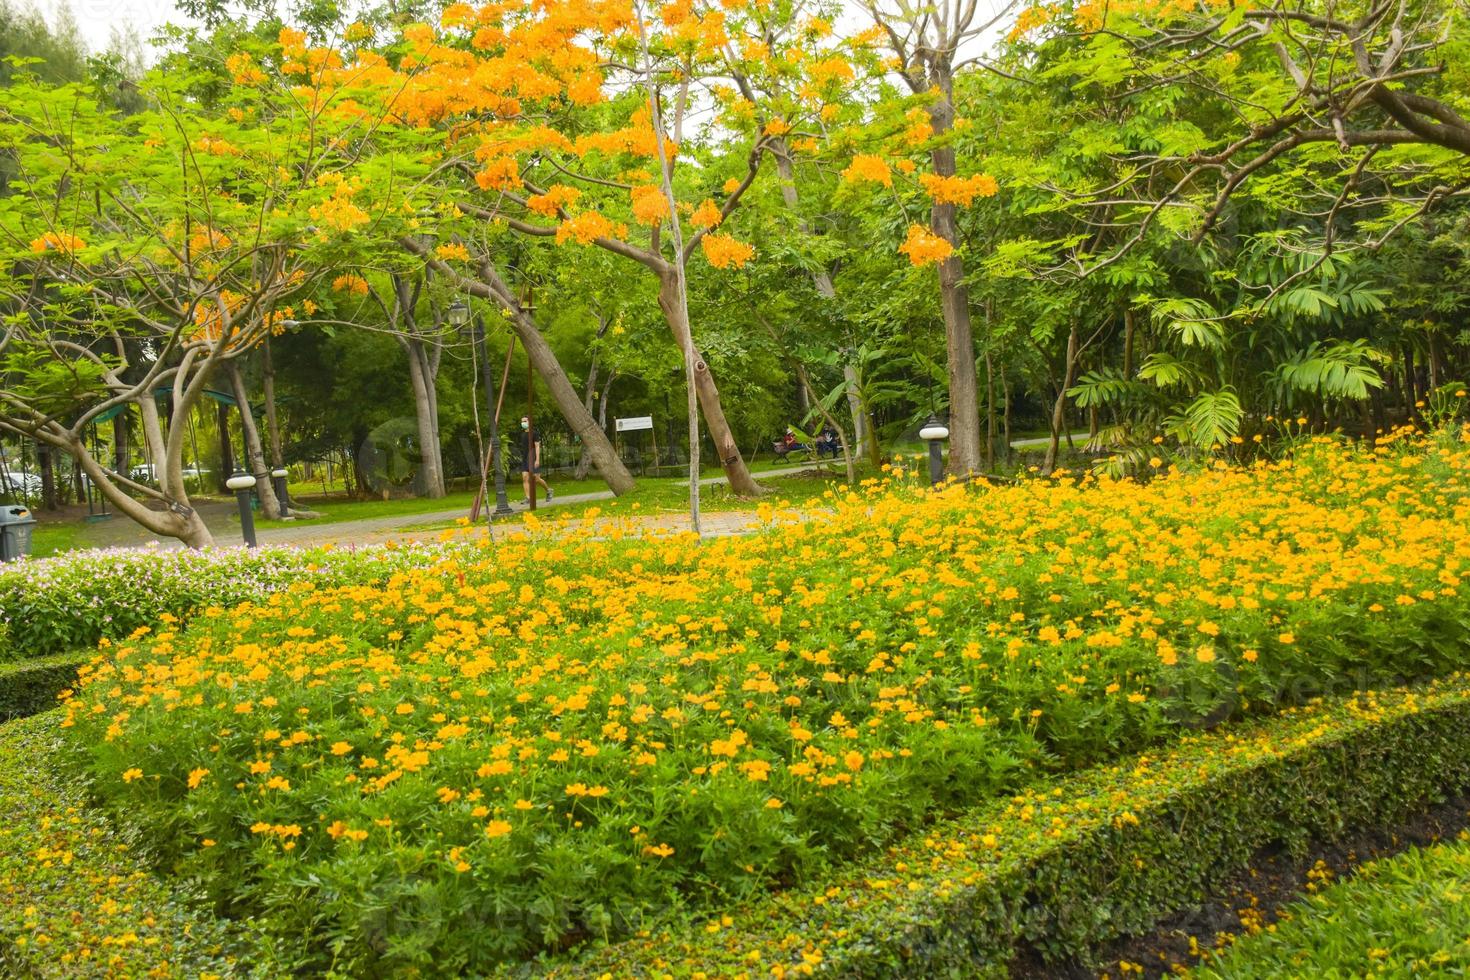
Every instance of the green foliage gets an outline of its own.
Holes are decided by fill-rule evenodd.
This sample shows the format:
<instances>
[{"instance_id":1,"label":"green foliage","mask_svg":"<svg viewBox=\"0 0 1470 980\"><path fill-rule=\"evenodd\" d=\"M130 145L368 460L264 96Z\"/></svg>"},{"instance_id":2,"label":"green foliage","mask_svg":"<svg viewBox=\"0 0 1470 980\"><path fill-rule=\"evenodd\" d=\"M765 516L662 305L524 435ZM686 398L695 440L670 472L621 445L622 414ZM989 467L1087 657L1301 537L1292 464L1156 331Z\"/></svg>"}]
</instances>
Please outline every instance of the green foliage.
<instances>
[{"instance_id":1,"label":"green foliage","mask_svg":"<svg viewBox=\"0 0 1470 980\"><path fill-rule=\"evenodd\" d=\"M6 349L0 367L7 378L7 390L26 398L41 412L49 415L68 416L101 399L107 390L102 378L108 365L89 360L68 363L56 360L39 347L12 345Z\"/></svg>"},{"instance_id":2,"label":"green foliage","mask_svg":"<svg viewBox=\"0 0 1470 980\"><path fill-rule=\"evenodd\" d=\"M1462 833L1461 841L1427 848L1413 848L1401 855L1365 864L1348 879L1282 910L1273 928L1238 940L1232 947L1210 959L1194 975L1205 980L1268 980L1291 975L1338 976L1462 975L1470 966L1470 904L1465 897L1470 888L1470 845Z\"/></svg>"},{"instance_id":3,"label":"green foliage","mask_svg":"<svg viewBox=\"0 0 1470 980\"><path fill-rule=\"evenodd\" d=\"M1280 383L1300 391L1333 399L1347 398L1360 401L1367 398L1371 389L1383 388L1385 382L1373 365L1387 361L1386 356L1370 347L1365 339L1325 343L1313 341L1307 348L1295 353L1277 367L1275 374Z\"/></svg>"},{"instance_id":4,"label":"green foliage","mask_svg":"<svg viewBox=\"0 0 1470 980\"><path fill-rule=\"evenodd\" d=\"M1202 392L1178 414L1165 420L1165 430L1182 444L1203 449L1222 448L1238 434L1244 410L1234 390L1227 389L1216 392Z\"/></svg>"},{"instance_id":5,"label":"green foliage","mask_svg":"<svg viewBox=\"0 0 1470 980\"><path fill-rule=\"evenodd\" d=\"M138 851L136 835L118 829L88 805L87 787L57 766L63 743L57 711L0 725L0 839L0 973L16 978L106 978L122 976L214 975L226 979L282 975L289 960L251 934L248 926L220 921L203 907L195 890L181 883L165 884L153 876Z\"/></svg>"},{"instance_id":6,"label":"green foliage","mask_svg":"<svg viewBox=\"0 0 1470 980\"><path fill-rule=\"evenodd\" d=\"M139 628L155 628L165 616L183 621L210 607L260 599L297 582L314 582L324 585L377 581L409 563L423 560L423 556L386 548L340 551L270 548L156 553L138 550L92 550L0 567L0 662L22 661L123 639Z\"/></svg>"},{"instance_id":7,"label":"green foliage","mask_svg":"<svg viewBox=\"0 0 1470 980\"><path fill-rule=\"evenodd\" d=\"M1301 854L1312 840L1331 841L1358 827L1391 827L1417 810L1470 787L1470 686L1461 674L1439 685L1313 701L1265 722L1183 738L1173 747L1039 785L1013 798L917 832L883 854L809 887L745 906L721 923L675 923L635 941L595 951L564 975L607 971L616 976L725 976L751 969L793 971L815 962L845 977L1005 977L1018 954L1034 951L1049 962L1091 958L1100 943L1150 929L1159 919L1194 906L1261 849L1279 845ZM1287 945L1261 943L1261 966L1292 962L1276 952ZM1285 976L1266 968L1246 976Z\"/></svg>"},{"instance_id":8,"label":"green foliage","mask_svg":"<svg viewBox=\"0 0 1470 980\"><path fill-rule=\"evenodd\" d=\"M95 656L90 650L27 659L12 663L0 663L0 721L30 716L57 706L59 693L75 687L79 667Z\"/></svg>"},{"instance_id":9,"label":"green foliage","mask_svg":"<svg viewBox=\"0 0 1470 980\"><path fill-rule=\"evenodd\" d=\"M464 549L371 586L299 587L116 644L69 701L75 759L119 818L144 827L163 864L206 882L213 898L351 973L485 968L762 894L774 885L815 881L926 821L1214 724L1297 702L1301 691L1445 675L1465 664L1466 586L1439 578L1469 535L1441 488L1470 468L1470 450L1416 441L1380 456L1324 441L1275 466L1175 474L1148 482L1048 482L999 489L894 487L828 499L829 515L711 547L685 540L610 540L604 529ZM1384 575L1379 556L1404 547L1421 557Z\"/></svg>"}]
</instances>

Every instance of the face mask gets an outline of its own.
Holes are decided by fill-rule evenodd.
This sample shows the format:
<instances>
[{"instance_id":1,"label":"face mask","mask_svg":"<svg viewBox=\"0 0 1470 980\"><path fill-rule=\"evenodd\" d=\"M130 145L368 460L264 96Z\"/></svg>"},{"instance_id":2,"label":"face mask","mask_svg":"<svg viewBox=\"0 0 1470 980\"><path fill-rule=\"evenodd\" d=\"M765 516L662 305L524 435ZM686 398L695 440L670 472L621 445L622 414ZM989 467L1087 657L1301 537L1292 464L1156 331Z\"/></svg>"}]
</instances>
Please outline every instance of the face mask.
<instances>
[{"instance_id":1,"label":"face mask","mask_svg":"<svg viewBox=\"0 0 1470 980\"><path fill-rule=\"evenodd\" d=\"M521 423L521 427L524 431L529 429L529 423L524 420Z\"/></svg>"}]
</instances>

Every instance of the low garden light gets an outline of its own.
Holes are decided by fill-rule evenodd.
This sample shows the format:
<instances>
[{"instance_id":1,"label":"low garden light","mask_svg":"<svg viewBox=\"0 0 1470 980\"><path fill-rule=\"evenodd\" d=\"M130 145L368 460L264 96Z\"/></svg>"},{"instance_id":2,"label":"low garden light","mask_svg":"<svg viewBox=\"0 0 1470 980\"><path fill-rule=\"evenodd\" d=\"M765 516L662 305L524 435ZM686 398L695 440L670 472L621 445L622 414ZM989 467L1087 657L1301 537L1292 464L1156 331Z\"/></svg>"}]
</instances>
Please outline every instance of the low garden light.
<instances>
[{"instance_id":1,"label":"low garden light","mask_svg":"<svg viewBox=\"0 0 1470 980\"><path fill-rule=\"evenodd\" d=\"M272 485L283 514L289 509L289 504L287 490L288 469L282 467L271 470Z\"/></svg>"},{"instance_id":2,"label":"low garden light","mask_svg":"<svg viewBox=\"0 0 1470 980\"><path fill-rule=\"evenodd\" d=\"M943 443L949 438L949 430L936 414L932 414L919 432L919 437L928 443L929 453L929 468L931 485L937 485L942 479L944 466L943 455Z\"/></svg>"},{"instance_id":3,"label":"low garden light","mask_svg":"<svg viewBox=\"0 0 1470 980\"><path fill-rule=\"evenodd\" d=\"M226 482L227 489L235 492L240 513L243 540L247 547L254 548L257 543L251 508L251 493L256 484L256 477L237 470Z\"/></svg>"}]
</instances>

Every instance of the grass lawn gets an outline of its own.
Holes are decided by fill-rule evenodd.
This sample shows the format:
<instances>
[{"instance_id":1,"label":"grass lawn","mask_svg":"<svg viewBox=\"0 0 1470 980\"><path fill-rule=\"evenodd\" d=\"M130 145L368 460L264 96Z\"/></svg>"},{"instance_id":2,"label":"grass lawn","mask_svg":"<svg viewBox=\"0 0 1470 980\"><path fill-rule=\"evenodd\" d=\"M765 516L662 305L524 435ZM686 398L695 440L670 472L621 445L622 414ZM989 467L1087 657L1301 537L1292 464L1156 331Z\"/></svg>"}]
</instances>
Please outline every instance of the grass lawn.
<instances>
[{"instance_id":1,"label":"grass lawn","mask_svg":"<svg viewBox=\"0 0 1470 980\"><path fill-rule=\"evenodd\" d=\"M1459 841L1428 848L1414 848L1398 856L1367 864L1355 876L1302 900L1283 912L1280 923L1250 935L1199 970L1197 975L1208 980L1249 980L1290 976L1342 977L1463 976L1470 971L1470 845L1463 833Z\"/></svg>"},{"instance_id":2,"label":"grass lawn","mask_svg":"<svg viewBox=\"0 0 1470 980\"><path fill-rule=\"evenodd\" d=\"M678 513L686 513L688 509L687 480L674 478L640 479L634 491L616 498L561 504L537 513L547 519L573 519L595 513L598 517L624 517ZM762 503L783 507L819 499L826 491L842 484L846 476L839 466L830 469L830 476L816 477L794 474L768 478L763 484L772 492L758 501L737 496L724 484L701 487L701 511L710 513L752 510ZM406 525L402 530L419 531L453 528L459 523L456 518ZM518 522L526 512L518 490L509 496L517 516L505 520ZM874 475L871 469L858 469L859 480Z\"/></svg>"},{"instance_id":3,"label":"grass lawn","mask_svg":"<svg viewBox=\"0 0 1470 980\"><path fill-rule=\"evenodd\" d=\"M41 522L33 529L31 555L39 558L90 546L87 539L87 533L90 526L82 522Z\"/></svg>"},{"instance_id":4,"label":"grass lawn","mask_svg":"<svg viewBox=\"0 0 1470 980\"><path fill-rule=\"evenodd\" d=\"M458 510L467 514L475 497L474 491L462 491L439 498L408 498L389 500L354 500L342 495L292 497L299 506L322 513L323 517L309 520L312 525ZM557 506L556 514L580 511L592 506L600 506L606 512L620 512L636 501L644 511L659 512L684 509L687 505L686 477L681 474L637 477L638 487L633 493L617 499ZM552 476L548 481L557 495L566 496L600 492L607 489L605 482L594 476L580 481ZM723 485L705 486L702 497L710 509L747 509L751 503L734 496ZM817 465L800 462L792 463L763 460L750 467L757 474L798 466ZM507 482L507 495L513 506L519 506L524 496L518 473ZM270 521L257 518L257 526L264 528L299 526L303 521ZM428 521L417 529L454 525L452 521ZM705 478L723 475L718 467L702 468ZM828 465L837 473L841 472L840 460L835 466Z\"/></svg>"}]
</instances>

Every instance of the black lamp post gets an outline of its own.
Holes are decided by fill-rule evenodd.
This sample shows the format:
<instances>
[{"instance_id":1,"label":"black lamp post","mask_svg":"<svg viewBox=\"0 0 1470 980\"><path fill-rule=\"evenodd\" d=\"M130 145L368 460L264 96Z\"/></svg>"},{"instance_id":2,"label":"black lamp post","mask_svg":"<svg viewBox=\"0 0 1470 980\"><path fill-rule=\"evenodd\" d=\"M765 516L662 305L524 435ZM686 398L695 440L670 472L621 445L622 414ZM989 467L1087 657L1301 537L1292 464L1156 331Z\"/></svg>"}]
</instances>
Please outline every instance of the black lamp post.
<instances>
[{"instance_id":1,"label":"black lamp post","mask_svg":"<svg viewBox=\"0 0 1470 980\"><path fill-rule=\"evenodd\" d=\"M929 453L929 468L931 485L936 485L942 480L944 467L943 454L943 444L949 436L949 430L935 413L931 415L919 432L919 436L928 443Z\"/></svg>"},{"instance_id":2,"label":"black lamp post","mask_svg":"<svg viewBox=\"0 0 1470 980\"><path fill-rule=\"evenodd\" d=\"M447 322L462 334L470 334L475 345L480 363L488 418L489 464L493 474L496 505L490 516L506 516L514 513L508 502L505 475L502 466L497 414L494 407L495 391L493 372L488 356L485 332L482 317L474 315L474 327L472 331L467 329L471 319L471 311L463 301L456 300L446 311Z\"/></svg>"},{"instance_id":3,"label":"black lamp post","mask_svg":"<svg viewBox=\"0 0 1470 980\"><path fill-rule=\"evenodd\" d=\"M237 470L226 482L227 488L235 492L240 513L243 540L247 547L253 548L257 546L256 536L251 507L251 493L256 484L256 477Z\"/></svg>"}]
</instances>

